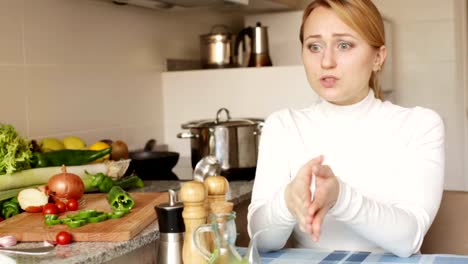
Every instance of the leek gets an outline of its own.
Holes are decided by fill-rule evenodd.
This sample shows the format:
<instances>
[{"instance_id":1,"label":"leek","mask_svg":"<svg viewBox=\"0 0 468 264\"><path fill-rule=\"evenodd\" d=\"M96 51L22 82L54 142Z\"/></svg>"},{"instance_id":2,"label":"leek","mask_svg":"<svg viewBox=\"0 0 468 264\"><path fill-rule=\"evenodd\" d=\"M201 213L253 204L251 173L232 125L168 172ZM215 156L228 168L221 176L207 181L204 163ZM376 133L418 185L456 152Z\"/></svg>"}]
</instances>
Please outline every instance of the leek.
<instances>
[{"instance_id":1,"label":"leek","mask_svg":"<svg viewBox=\"0 0 468 264\"><path fill-rule=\"evenodd\" d=\"M3 191L17 189L37 185L41 185L46 184L51 177L62 172L60 167L47 167L43 168L39 168L29 169L9 174L0 175L0 194ZM123 176L129 165L130 161L128 158L128 160L112 161L107 161L103 163L90 164L79 166L67 166L67 172L75 174L83 179L87 177L85 171L86 171L92 174L103 173L114 178L119 178Z\"/></svg>"},{"instance_id":2,"label":"leek","mask_svg":"<svg viewBox=\"0 0 468 264\"><path fill-rule=\"evenodd\" d=\"M2 191L0 191L0 201L1 201L12 198L17 196L20 191L27 188L34 188L39 186L41 185L34 185L30 186L19 188Z\"/></svg>"}]
</instances>

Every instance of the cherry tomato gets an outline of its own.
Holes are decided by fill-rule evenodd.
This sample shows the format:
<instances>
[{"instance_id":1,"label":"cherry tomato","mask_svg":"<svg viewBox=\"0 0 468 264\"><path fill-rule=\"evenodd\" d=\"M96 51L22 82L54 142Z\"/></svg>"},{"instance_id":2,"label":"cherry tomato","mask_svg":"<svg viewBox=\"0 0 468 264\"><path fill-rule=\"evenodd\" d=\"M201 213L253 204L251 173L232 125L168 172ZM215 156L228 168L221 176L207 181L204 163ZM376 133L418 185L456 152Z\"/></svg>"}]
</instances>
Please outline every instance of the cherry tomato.
<instances>
[{"instance_id":1,"label":"cherry tomato","mask_svg":"<svg viewBox=\"0 0 468 264\"><path fill-rule=\"evenodd\" d=\"M48 204L44 205L43 209L43 213L44 215L49 214L58 214L58 210L56 206L54 205L56 204L50 203L46 203Z\"/></svg>"},{"instance_id":2,"label":"cherry tomato","mask_svg":"<svg viewBox=\"0 0 468 264\"><path fill-rule=\"evenodd\" d=\"M1 216L0 218L0 222L2 222L4 220Z\"/></svg>"},{"instance_id":3,"label":"cherry tomato","mask_svg":"<svg viewBox=\"0 0 468 264\"><path fill-rule=\"evenodd\" d=\"M58 244L63 245L69 244L72 240L72 238L71 234L65 231L60 231L56 236L56 241Z\"/></svg>"},{"instance_id":4,"label":"cherry tomato","mask_svg":"<svg viewBox=\"0 0 468 264\"><path fill-rule=\"evenodd\" d=\"M57 208L59 213L62 213L66 211L67 209L67 207L65 203L61 201L56 202L55 204Z\"/></svg>"},{"instance_id":5,"label":"cherry tomato","mask_svg":"<svg viewBox=\"0 0 468 264\"><path fill-rule=\"evenodd\" d=\"M77 210L79 206L79 204L77 200L75 199L69 199L67 202L66 206L68 210L73 211Z\"/></svg>"}]
</instances>

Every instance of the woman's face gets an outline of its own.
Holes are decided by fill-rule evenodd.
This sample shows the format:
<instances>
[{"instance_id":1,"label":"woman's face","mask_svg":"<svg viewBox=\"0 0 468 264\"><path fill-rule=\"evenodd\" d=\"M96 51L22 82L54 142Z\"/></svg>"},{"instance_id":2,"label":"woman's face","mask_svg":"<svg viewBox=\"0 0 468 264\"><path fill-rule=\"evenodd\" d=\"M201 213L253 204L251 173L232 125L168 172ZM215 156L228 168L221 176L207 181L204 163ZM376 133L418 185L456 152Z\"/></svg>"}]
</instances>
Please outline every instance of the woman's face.
<instances>
[{"instance_id":1,"label":"woman's face","mask_svg":"<svg viewBox=\"0 0 468 264\"><path fill-rule=\"evenodd\" d=\"M372 71L378 69L385 59L386 52L384 45L380 49L376 49L369 45L362 37L343 22L339 18L332 9L321 7L317 7L312 12L304 23L304 39L303 44L302 57L309 83L320 96L329 102L340 105L349 105L359 102L367 96L369 88L368 84Z\"/></svg>"}]
</instances>

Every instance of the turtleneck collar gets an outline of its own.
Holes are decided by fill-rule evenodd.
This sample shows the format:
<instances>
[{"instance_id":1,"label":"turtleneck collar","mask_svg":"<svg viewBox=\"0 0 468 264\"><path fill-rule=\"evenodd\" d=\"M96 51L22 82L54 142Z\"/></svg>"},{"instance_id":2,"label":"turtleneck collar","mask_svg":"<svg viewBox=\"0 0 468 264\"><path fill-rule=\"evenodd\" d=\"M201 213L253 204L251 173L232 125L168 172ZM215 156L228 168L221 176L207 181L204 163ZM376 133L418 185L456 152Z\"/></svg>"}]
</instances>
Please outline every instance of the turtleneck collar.
<instances>
[{"instance_id":1,"label":"turtleneck collar","mask_svg":"<svg viewBox=\"0 0 468 264\"><path fill-rule=\"evenodd\" d=\"M317 104L316 109L318 112L322 113L325 118L330 119L340 119L353 120L362 116L370 110L379 100L375 98L373 90L369 89L368 95L362 100L354 104L350 105L337 105L329 102L322 98L321 97L321 102Z\"/></svg>"}]
</instances>

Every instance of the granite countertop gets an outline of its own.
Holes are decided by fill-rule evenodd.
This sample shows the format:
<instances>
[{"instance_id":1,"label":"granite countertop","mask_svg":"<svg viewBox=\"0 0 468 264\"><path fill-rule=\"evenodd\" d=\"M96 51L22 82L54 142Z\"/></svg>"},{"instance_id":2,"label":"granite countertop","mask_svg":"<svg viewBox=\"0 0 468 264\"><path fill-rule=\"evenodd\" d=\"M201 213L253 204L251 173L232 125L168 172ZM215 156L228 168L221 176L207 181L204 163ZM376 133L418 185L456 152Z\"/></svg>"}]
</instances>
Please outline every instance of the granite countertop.
<instances>
[{"instance_id":1,"label":"granite countertop","mask_svg":"<svg viewBox=\"0 0 468 264\"><path fill-rule=\"evenodd\" d=\"M27 256L11 256L17 260L17 263L52 264L60 263L61 264L82 264L102 263L123 255L153 242L159 238L158 223L154 221L132 240L120 242L75 242L68 245L57 245L53 253L49 255L37 257ZM232 181L230 184L230 193L227 194L229 200L237 204L250 198L253 185L253 181ZM169 189L179 190L183 181L145 181L145 187L140 189L130 190L133 192L155 192L166 191ZM33 243L19 243L13 247L20 248L38 247L43 246L43 242L35 242Z\"/></svg>"}]
</instances>

